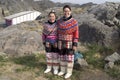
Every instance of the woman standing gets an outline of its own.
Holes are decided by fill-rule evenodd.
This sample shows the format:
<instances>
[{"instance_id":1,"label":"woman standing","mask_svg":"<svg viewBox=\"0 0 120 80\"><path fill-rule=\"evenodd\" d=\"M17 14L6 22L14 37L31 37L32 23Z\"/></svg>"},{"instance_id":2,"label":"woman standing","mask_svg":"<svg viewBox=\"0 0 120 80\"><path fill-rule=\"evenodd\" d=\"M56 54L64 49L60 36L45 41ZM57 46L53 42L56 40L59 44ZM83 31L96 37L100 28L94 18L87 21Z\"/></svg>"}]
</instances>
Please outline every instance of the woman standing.
<instances>
[{"instance_id":1,"label":"woman standing","mask_svg":"<svg viewBox=\"0 0 120 80\"><path fill-rule=\"evenodd\" d=\"M78 33L78 22L72 17L71 12L71 7L69 5L65 5L63 8L64 16L58 20L57 24L58 26L58 44L60 59L60 73L59 71L58 75L61 76L65 74L65 78L69 78L72 74L73 67L74 63L74 52L76 49L79 36Z\"/></svg>"},{"instance_id":2,"label":"woman standing","mask_svg":"<svg viewBox=\"0 0 120 80\"><path fill-rule=\"evenodd\" d=\"M47 64L47 69L43 72L46 73L47 73L51 71L52 70L52 66L54 71L52 72L55 74L59 73L58 72L58 65L59 67L58 60L58 56L57 41L57 27L56 20L56 16L55 12L53 12L51 11L48 15L49 20L48 21L44 23L43 32L42 39L43 37L43 43L45 47L46 54Z\"/></svg>"}]
</instances>

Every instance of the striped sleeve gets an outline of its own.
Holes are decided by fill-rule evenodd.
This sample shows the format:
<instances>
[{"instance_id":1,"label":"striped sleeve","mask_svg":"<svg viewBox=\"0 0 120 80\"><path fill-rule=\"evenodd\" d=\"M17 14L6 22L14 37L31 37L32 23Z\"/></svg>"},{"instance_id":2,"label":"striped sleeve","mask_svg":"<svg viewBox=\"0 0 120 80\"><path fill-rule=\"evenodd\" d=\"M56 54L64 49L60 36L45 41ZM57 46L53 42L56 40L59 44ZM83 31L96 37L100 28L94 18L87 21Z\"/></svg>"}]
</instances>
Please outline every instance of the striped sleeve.
<instances>
[{"instance_id":1,"label":"striped sleeve","mask_svg":"<svg viewBox=\"0 0 120 80\"><path fill-rule=\"evenodd\" d=\"M78 41L79 37L79 31L78 22L76 21L77 26L75 27L77 27L75 31L73 33L73 46L77 46Z\"/></svg>"}]
</instances>

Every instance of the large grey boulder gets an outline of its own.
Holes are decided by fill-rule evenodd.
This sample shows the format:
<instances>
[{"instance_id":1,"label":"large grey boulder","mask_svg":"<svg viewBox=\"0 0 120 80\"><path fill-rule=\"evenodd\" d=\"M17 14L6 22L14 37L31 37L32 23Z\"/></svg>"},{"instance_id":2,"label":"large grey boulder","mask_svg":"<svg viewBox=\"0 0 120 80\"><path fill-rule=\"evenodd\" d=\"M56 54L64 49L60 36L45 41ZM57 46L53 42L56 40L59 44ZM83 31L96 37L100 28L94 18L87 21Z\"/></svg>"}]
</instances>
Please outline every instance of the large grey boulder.
<instances>
[{"instance_id":1,"label":"large grey boulder","mask_svg":"<svg viewBox=\"0 0 120 80\"><path fill-rule=\"evenodd\" d=\"M73 16L78 20L78 21L80 25L79 26L80 37L80 41L84 43L96 43L104 46L111 47L115 49L120 49L120 23L119 25L120 21L120 14L119 16L120 10L120 3L118 3L106 2L106 3L95 5L93 6L89 9L83 13L76 15Z\"/></svg>"},{"instance_id":2,"label":"large grey boulder","mask_svg":"<svg viewBox=\"0 0 120 80\"><path fill-rule=\"evenodd\" d=\"M43 50L42 40L41 37L42 25L38 23L40 22L35 21L31 22L27 22L23 23L17 25L9 26L0 32L0 52L4 52L12 55L13 54L14 56L18 55L20 56L25 54L29 54L33 53L37 51Z\"/></svg>"},{"instance_id":3,"label":"large grey boulder","mask_svg":"<svg viewBox=\"0 0 120 80\"><path fill-rule=\"evenodd\" d=\"M0 80L12 80L10 77L6 76L0 76Z\"/></svg>"},{"instance_id":4,"label":"large grey boulder","mask_svg":"<svg viewBox=\"0 0 120 80\"><path fill-rule=\"evenodd\" d=\"M107 2L105 3L93 6L92 8L88 10L88 12L94 14L97 19L102 21L103 20L111 20L115 17L118 12L118 9L120 4L118 3Z\"/></svg>"},{"instance_id":5,"label":"large grey boulder","mask_svg":"<svg viewBox=\"0 0 120 80\"><path fill-rule=\"evenodd\" d=\"M115 52L111 55L106 57L105 60L110 62L114 62L120 60L120 55L116 52Z\"/></svg>"},{"instance_id":6,"label":"large grey boulder","mask_svg":"<svg viewBox=\"0 0 120 80\"><path fill-rule=\"evenodd\" d=\"M119 23L120 17L119 12L120 14L120 3L118 3L106 2L106 3L94 6L90 9L89 8L88 12L94 14L95 15L95 19L96 18L106 25L111 26L109 27L114 26L112 27L120 25Z\"/></svg>"},{"instance_id":7,"label":"large grey boulder","mask_svg":"<svg viewBox=\"0 0 120 80\"><path fill-rule=\"evenodd\" d=\"M22 2L21 0L0 0L0 4L3 9L3 12L6 14L6 10L9 14L19 13L17 12L29 10L33 10L32 6L31 6L27 3L25 2L27 1ZM8 16L8 15L4 15L7 16Z\"/></svg>"},{"instance_id":8,"label":"large grey boulder","mask_svg":"<svg viewBox=\"0 0 120 80\"><path fill-rule=\"evenodd\" d=\"M32 0L0 0L0 5L3 9L3 11L5 14L5 16L7 16L9 15L6 15L6 11L10 14L14 14L19 12L22 11L32 10L43 11L47 9L48 8L54 7L55 5L56 4L49 0L40 0L36 1Z\"/></svg>"},{"instance_id":9,"label":"large grey boulder","mask_svg":"<svg viewBox=\"0 0 120 80\"><path fill-rule=\"evenodd\" d=\"M88 65L87 61L83 58L78 58L78 59L74 65L74 68L78 70L82 68L84 68L88 67Z\"/></svg>"},{"instance_id":10,"label":"large grey boulder","mask_svg":"<svg viewBox=\"0 0 120 80\"><path fill-rule=\"evenodd\" d=\"M105 64L105 69L109 68L113 68L114 66L114 64L115 62L120 60L120 55L116 52L113 53L113 54L106 57L105 60L106 61L108 62Z\"/></svg>"}]
</instances>

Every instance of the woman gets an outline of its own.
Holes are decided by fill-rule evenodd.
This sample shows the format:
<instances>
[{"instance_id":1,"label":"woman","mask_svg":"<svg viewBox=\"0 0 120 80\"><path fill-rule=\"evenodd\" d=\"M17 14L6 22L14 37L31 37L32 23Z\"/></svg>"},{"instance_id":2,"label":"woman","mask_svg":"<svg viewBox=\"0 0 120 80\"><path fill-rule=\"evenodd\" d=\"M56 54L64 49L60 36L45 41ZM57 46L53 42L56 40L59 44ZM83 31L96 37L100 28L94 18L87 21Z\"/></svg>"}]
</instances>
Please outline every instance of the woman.
<instances>
[{"instance_id":1,"label":"woman","mask_svg":"<svg viewBox=\"0 0 120 80\"><path fill-rule=\"evenodd\" d=\"M58 75L61 76L65 74L65 78L69 78L72 74L73 67L74 63L74 52L76 49L79 36L78 33L78 22L72 17L71 12L71 7L69 5L65 5L63 8L64 16L58 20L57 24L58 26L58 45L60 57L60 73L59 71Z\"/></svg>"},{"instance_id":2,"label":"woman","mask_svg":"<svg viewBox=\"0 0 120 80\"><path fill-rule=\"evenodd\" d=\"M52 70L52 66L54 71L52 72L55 74L59 73L58 72L58 65L59 67L58 60L58 56L57 41L57 27L56 20L56 16L55 12L53 12L51 11L48 15L49 20L48 21L44 23L43 32L42 39L43 37L43 43L45 47L46 54L47 64L47 69L43 72L46 73L47 73L51 71Z\"/></svg>"}]
</instances>

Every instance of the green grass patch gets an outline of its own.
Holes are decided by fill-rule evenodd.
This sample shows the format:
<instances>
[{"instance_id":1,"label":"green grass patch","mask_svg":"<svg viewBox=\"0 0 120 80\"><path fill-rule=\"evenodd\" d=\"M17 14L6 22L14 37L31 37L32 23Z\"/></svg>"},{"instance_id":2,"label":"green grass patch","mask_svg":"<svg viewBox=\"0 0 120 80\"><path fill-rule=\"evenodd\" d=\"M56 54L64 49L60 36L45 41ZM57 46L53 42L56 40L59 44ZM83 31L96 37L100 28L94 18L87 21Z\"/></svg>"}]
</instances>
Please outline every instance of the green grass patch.
<instances>
[{"instance_id":1,"label":"green grass patch","mask_svg":"<svg viewBox=\"0 0 120 80\"><path fill-rule=\"evenodd\" d=\"M1 67L6 65L5 61L6 62L9 60L7 56L4 56L0 55L0 65Z\"/></svg>"},{"instance_id":2,"label":"green grass patch","mask_svg":"<svg viewBox=\"0 0 120 80\"><path fill-rule=\"evenodd\" d=\"M111 69L108 69L106 72L111 76L115 78L116 78L120 79L120 70L115 68Z\"/></svg>"},{"instance_id":3,"label":"green grass patch","mask_svg":"<svg viewBox=\"0 0 120 80\"><path fill-rule=\"evenodd\" d=\"M39 67L42 65L44 66L45 64L44 65L45 59L45 55L43 54L39 54L37 55L29 55L15 58L11 59L15 64L18 64L26 66L30 68L34 68ZM42 62L43 62L44 63L42 63Z\"/></svg>"},{"instance_id":4,"label":"green grass patch","mask_svg":"<svg viewBox=\"0 0 120 80\"><path fill-rule=\"evenodd\" d=\"M32 77L37 77L42 76L43 78L47 78L49 80L65 80L64 77L61 77L53 75L52 73L44 74L44 70L46 69L46 59L45 54L31 54L33 55L29 55L18 57L7 58L3 56L0 56L0 66L2 68L1 66L5 66L7 65L8 67L8 64L5 63L10 62L12 66L13 65L16 65L16 63L18 67L16 68L15 69L15 74L22 74L22 72L31 72L29 73L35 75ZM103 70L105 64L103 55L99 52L103 52L109 50L111 50L97 45L89 45L88 48L89 50L84 53L83 54L83 55L91 67L92 64L93 68L95 68ZM73 75L71 76L70 80L81 80L81 74L84 74L81 72L84 72L84 69L78 70L74 69L73 71ZM118 79L120 78L119 74L120 76L120 69L113 68L115 69L109 69L106 71L105 72L111 76L115 78L119 78ZM118 61L114 64L116 65L120 65L120 61ZM0 76L2 73L1 71Z\"/></svg>"},{"instance_id":5,"label":"green grass patch","mask_svg":"<svg viewBox=\"0 0 120 80\"><path fill-rule=\"evenodd\" d=\"M52 74L46 74L43 76L49 80L64 80L64 77L60 77L56 75L56 76Z\"/></svg>"},{"instance_id":6,"label":"green grass patch","mask_svg":"<svg viewBox=\"0 0 120 80\"><path fill-rule=\"evenodd\" d=\"M93 68L98 68L103 69L104 67L105 62L104 61L105 56L109 50L110 51L112 52L113 50L110 48L105 47L94 44L86 46L88 47L88 51L83 54L88 63L89 64L93 66ZM106 54L105 55L105 53L106 53Z\"/></svg>"},{"instance_id":7,"label":"green grass patch","mask_svg":"<svg viewBox=\"0 0 120 80\"><path fill-rule=\"evenodd\" d=\"M25 65L29 67L35 67L38 61L35 57L34 55L30 55L21 57L15 58L13 58L12 61L17 64Z\"/></svg>"},{"instance_id":8,"label":"green grass patch","mask_svg":"<svg viewBox=\"0 0 120 80\"><path fill-rule=\"evenodd\" d=\"M83 54L85 57L85 58L87 61L89 65L93 66L93 68L95 68L103 70L104 68L105 63L106 65L104 58L109 55L110 55L115 51L111 48L107 48L107 47L100 46L93 44L94 45L89 45L88 48L89 50ZM120 69L114 68L112 69L107 69L107 71L104 71L112 77L120 79ZM115 62L115 65L120 66L120 61L116 61L118 62Z\"/></svg>"},{"instance_id":9,"label":"green grass patch","mask_svg":"<svg viewBox=\"0 0 120 80\"><path fill-rule=\"evenodd\" d=\"M7 62L8 60L7 56L4 56L0 55L0 62Z\"/></svg>"},{"instance_id":10,"label":"green grass patch","mask_svg":"<svg viewBox=\"0 0 120 80\"><path fill-rule=\"evenodd\" d=\"M83 69L79 70L73 70L73 75L71 76L71 80L80 80L81 78L80 73L81 75L82 70Z\"/></svg>"},{"instance_id":11,"label":"green grass patch","mask_svg":"<svg viewBox=\"0 0 120 80\"><path fill-rule=\"evenodd\" d=\"M29 67L23 66L25 67L15 69L15 70L17 73L26 71L30 71L32 69Z\"/></svg>"},{"instance_id":12,"label":"green grass patch","mask_svg":"<svg viewBox=\"0 0 120 80\"><path fill-rule=\"evenodd\" d=\"M116 78L120 79L120 60L116 62L113 64L118 65L113 68L111 70L110 68L105 71L111 76L115 78Z\"/></svg>"}]
</instances>

